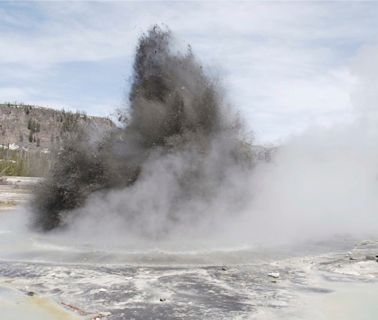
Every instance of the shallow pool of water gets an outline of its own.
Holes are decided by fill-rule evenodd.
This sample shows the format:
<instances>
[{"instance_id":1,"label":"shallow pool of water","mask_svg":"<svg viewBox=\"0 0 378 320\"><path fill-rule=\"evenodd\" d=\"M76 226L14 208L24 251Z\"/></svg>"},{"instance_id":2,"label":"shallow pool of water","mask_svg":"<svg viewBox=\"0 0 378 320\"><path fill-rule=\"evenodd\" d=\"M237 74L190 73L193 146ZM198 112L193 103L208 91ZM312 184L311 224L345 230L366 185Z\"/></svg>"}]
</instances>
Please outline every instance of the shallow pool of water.
<instances>
[{"instance_id":1,"label":"shallow pool of water","mask_svg":"<svg viewBox=\"0 0 378 320\"><path fill-rule=\"evenodd\" d=\"M323 287L333 291L325 294L310 294L304 297L302 302L305 310L302 315L294 319L315 320L374 320L378 319L378 283L374 282L363 283L359 282L326 282Z\"/></svg>"}]
</instances>

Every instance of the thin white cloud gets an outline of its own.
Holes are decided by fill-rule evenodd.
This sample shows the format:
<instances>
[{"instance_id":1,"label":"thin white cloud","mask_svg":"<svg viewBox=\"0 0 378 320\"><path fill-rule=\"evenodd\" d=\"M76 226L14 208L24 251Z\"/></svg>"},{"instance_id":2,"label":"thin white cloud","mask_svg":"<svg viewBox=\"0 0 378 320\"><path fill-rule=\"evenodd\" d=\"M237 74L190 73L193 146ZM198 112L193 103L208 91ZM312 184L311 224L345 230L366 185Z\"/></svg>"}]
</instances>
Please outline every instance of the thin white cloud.
<instances>
[{"instance_id":1,"label":"thin white cloud","mask_svg":"<svg viewBox=\"0 0 378 320\"><path fill-rule=\"evenodd\" d=\"M65 91L60 93L45 85L56 73L56 67L66 63L75 62L79 71L81 62L101 63L116 59L125 59L131 64L138 36L155 23L166 24L174 31L181 44L189 42L204 64L215 67L217 72L224 76L229 99L247 119L261 140L279 139L304 128L312 123L329 124L339 121L347 121L351 116L351 103L349 96L355 75L349 73L348 68L351 59L361 45L374 39L378 24L376 19L378 4L372 3L230 2L63 2L56 3L40 2L31 4L19 5L18 10L0 9L0 41L5 44L0 52L0 65L6 72L10 83L0 82L1 86L14 88L22 100L29 101L55 101L60 105L70 105L76 98ZM76 97L77 107L91 113L105 114L114 105L119 97L109 96L104 92L94 108L93 97ZM93 96L106 89L93 86ZM69 84L71 80L66 76L59 81ZM7 100L3 93L0 98ZM43 92L49 93L45 98Z\"/></svg>"}]
</instances>

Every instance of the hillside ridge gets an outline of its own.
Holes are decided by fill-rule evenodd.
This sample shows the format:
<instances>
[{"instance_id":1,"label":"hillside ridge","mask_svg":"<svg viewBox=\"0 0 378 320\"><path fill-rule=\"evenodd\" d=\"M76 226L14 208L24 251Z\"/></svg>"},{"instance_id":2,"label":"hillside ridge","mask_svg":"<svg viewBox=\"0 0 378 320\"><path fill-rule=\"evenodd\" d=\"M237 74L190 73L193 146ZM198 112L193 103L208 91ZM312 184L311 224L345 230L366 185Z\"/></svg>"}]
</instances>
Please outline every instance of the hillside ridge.
<instances>
[{"instance_id":1,"label":"hillside ridge","mask_svg":"<svg viewBox=\"0 0 378 320\"><path fill-rule=\"evenodd\" d=\"M89 125L98 127L105 130L114 128L115 124L109 118L96 116L90 116L82 112L73 112L62 110L58 110L46 107L24 104L0 103L0 145L4 148L30 150L49 150L60 142L64 129L68 122L74 119L78 121L80 125Z\"/></svg>"}]
</instances>

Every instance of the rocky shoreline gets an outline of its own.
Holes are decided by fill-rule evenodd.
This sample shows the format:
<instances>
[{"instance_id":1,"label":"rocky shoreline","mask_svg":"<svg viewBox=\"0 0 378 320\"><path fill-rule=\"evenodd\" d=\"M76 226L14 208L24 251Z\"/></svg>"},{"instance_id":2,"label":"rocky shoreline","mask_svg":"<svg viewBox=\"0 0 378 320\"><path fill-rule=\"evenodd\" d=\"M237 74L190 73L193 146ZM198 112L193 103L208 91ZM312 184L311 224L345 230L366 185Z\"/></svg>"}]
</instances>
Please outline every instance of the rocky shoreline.
<instances>
[{"instance_id":1,"label":"rocky shoreline","mask_svg":"<svg viewBox=\"0 0 378 320\"><path fill-rule=\"evenodd\" d=\"M14 209L18 206L25 204L30 198L33 188L41 179L37 177L30 177L8 176L0 176L0 211L6 211Z\"/></svg>"}]
</instances>

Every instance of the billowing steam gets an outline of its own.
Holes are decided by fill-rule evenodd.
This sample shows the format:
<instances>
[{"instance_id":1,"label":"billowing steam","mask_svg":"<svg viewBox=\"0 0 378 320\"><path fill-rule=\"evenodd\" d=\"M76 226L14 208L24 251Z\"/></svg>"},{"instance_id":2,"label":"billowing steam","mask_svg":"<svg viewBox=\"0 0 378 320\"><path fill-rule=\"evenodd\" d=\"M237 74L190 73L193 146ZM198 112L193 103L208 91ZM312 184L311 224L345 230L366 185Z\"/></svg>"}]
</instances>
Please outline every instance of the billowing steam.
<instances>
[{"instance_id":1,"label":"billowing steam","mask_svg":"<svg viewBox=\"0 0 378 320\"><path fill-rule=\"evenodd\" d=\"M377 116L359 112L354 123L337 125L332 128L313 128L275 149L269 162L256 162L250 144L243 140L242 126L230 110L221 93L222 89L217 81L207 76L189 48L185 53L176 52L171 47L172 36L170 32L155 27L140 39L136 54L129 110L124 128L104 135L90 128L70 127L51 174L40 187L33 202L34 225L37 229L48 230L65 228L86 240L91 237L102 242L135 244L159 240L159 246L176 243L183 247L210 247L239 246L258 242L280 242L294 239L325 238L337 233L363 235L376 232L378 228L378 150L375 145L378 138ZM376 106L376 97L369 102L369 110ZM371 88L362 82L362 87ZM371 95L362 94L362 99Z\"/></svg>"},{"instance_id":2,"label":"billowing steam","mask_svg":"<svg viewBox=\"0 0 378 320\"><path fill-rule=\"evenodd\" d=\"M219 83L207 76L190 49L183 53L173 51L171 44L172 36L170 32L155 27L140 38L135 58L133 81L129 98L130 108L125 127L103 137L90 128L74 127L67 131L66 137L50 175L39 188L32 204L34 215L34 227L45 231L72 225L84 220L92 231L100 224L104 229L110 221L125 233L155 238L164 236L183 225L196 226L200 220L209 223L227 211L227 215L232 215L243 206L245 193L239 189L244 176L248 176L253 163L250 145L241 139L241 124L230 111L222 96Z\"/></svg>"}]
</instances>

